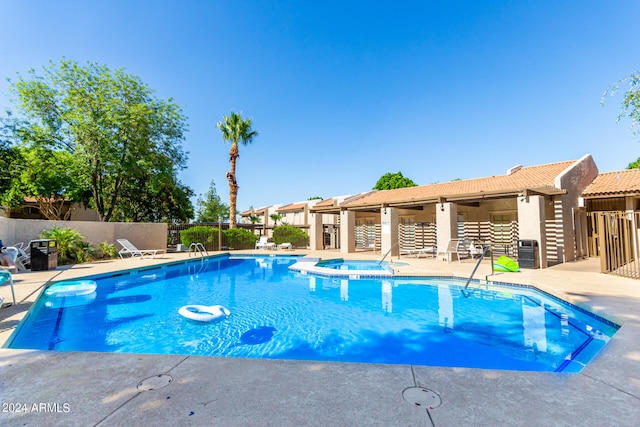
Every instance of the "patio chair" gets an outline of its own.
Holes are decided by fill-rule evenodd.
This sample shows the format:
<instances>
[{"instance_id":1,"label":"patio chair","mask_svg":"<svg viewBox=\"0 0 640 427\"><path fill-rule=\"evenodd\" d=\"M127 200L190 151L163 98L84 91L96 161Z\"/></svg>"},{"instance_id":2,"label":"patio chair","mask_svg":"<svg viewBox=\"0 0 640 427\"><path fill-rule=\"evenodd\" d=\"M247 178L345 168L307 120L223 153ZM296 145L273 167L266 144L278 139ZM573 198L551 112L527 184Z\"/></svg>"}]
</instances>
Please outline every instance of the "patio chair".
<instances>
[{"instance_id":1,"label":"patio chair","mask_svg":"<svg viewBox=\"0 0 640 427\"><path fill-rule=\"evenodd\" d=\"M275 249L276 247L275 243L271 242L268 242L268 236L260 236L260 239L256 242L255 247L255 249Z\"/></svg>"},{"instance_id":2,"label":"patio chair","mask_svg":"<svg viewBox=\"0 0 640 427\"><path fill-rule=\"evenodd\" d=\"M164 252L164 250L158 249L154 249L150 250L146 249L142 250L138 248L126 239L117 239L117 241L123 248L118 252L119 256L123 259L125 254L129 254L130 258L134 258L139 257L142 259L151 259L155 258L156 254ZM149 255L152 258L148 258Z\"/></svg>"},{"instance_id":3,"label":"patio chair","mask_svg":"<svg viewBox=\"0 0 640 427\"><path fill-rule=\"evenodd\" d=\"M5 248L5 252L9 254L12 258L17 269L22 271L27 270L30 265L30 252L26 251L30 249L30 243L25 247L24 242L18 242Z\"/></svg>"},{"instance_id":4,"label":"patio chair","mask_svg":"<svg viewBox=\"0 0 640 427\"><path fill-rule=\"evenodd\" d=\"M475 256L481 256L483 252L483 248L482 245L476 244L474 242L470 242L468 246L469 253L472 259L475 259Z\"/></svg>"},{"instance_id":5,"label":"patio chair","mask_svg":"<svg viewBox=\"0 0 640 427\"><path fill-rule=\"evenodd\" d=\"M292 250L292 244L288 242L284 242L286 243L282 243L278 245L277 244L277 249L280 250L284 250L284 249L288 250Z\"/></svg>"},{"instance_id":6,"label":"patio chair","mask_svg":"<svg viewBox=\"0 0 640 427\"><path fill-rule=\"evenodd\" d=\"M14 286L12 275L9 271L0 271L0 285L5 285L3 284L9 283L11 287L12 296L13 300L13 305L16 305L15 291Z\"/></svg>"},{"instance_id":7,"label":"patio chair","mask_svg":"<svg viewBox=\"0 0 640 427\"><path fill-rule=\"evenodd\" d=\"M443 255L447 262L451 262L454 253L459 263L461 257L464 252L464 249L461 250L460 245L462 241L459 239L451 239L447 245L446 249L438 251L437 256Z\"/></svg>"}]
</instances>

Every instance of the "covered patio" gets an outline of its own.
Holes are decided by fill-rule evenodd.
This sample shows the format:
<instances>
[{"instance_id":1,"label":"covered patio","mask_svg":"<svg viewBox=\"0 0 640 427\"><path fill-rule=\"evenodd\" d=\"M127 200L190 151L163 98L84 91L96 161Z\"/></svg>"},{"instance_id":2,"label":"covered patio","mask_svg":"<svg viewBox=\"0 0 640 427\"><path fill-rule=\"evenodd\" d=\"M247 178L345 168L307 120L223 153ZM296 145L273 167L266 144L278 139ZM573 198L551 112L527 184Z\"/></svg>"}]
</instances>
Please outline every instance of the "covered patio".
<instances>
[{"instance_id":1,"label":"covered patio","mask_svg":"<svg viewBox=\"0 0 640 427\"><path fill-rule=\"evenodd\" d=\"M473 244L488 245L509 255L517 256L518 240L532 240L537 241L540 267L571 261L587 255L586 247L576 241L574 217L580 195L597 174L597 167L589 154L580 159L528 167L516 166L501 175L391 190L368 192L322 208L319 202L311 211L311 229L323 229L321 213L339 215L341 253L352 253L366 250L385 254L396 255L429 247L436 253L444 250L452 239L460 239L465 246ZM314 244L313 232L311 243L313 249L321 249L322 245Z\"/></svg>"}]
</instances>

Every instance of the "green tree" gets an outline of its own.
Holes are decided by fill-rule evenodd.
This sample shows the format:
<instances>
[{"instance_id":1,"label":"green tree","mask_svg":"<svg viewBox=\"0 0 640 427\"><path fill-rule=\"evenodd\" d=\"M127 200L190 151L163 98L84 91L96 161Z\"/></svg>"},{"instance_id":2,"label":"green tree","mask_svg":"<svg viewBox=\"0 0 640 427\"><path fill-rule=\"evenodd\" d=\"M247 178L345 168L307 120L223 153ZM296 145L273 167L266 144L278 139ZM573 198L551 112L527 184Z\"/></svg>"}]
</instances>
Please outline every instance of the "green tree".
<instances>
[{"instance_id":1,"label":"green tree","mask_svg":"<svg viewBox=\"0 0 640 427\"><path fill-rule=\"evenodd\" d=\"M236 210L238 189L236 174L236 163L239 156L239 143L246 145L250 143L258 135L257 131L252 130L252 118L244 120L241 115L232 111L229 116L223 116L223 121L216 124L222 135L224 141L231 144L229 154L230 170L226 175L229 184L230 192L229 224L230 228L236 228L236 222L237 208Z\"/></svg>"},{"instance_id":2,"label":"green tree","mask_svg":"<svg viewBox=\"0 0 640 427\"><path fill-rule=\"evenodd\" d=\"M194 194L192 189L182 184L173 176L159 173L143 177L137 177L128 181L123 187L118 208L112 217L114 221L137 222L157 222L178 223L185 222L189 219L194 217L194 210L190 199Z\"/></svg>"},{"instance_id":3,"label":"green tree","mask_svg":"<svg viewBox=\"0 0 640 427\"><path fill-rule=\"evenodd\" d=\"M48 220L67 220L72 212L68 202L87 202L90 195L88 186L81 168L76 161L73 155L66 151L52 150L38 145L30 148L24 147L15 150L19 153L20 165L13 170L10 188L0 196L0 203L10 208L16 208L22 206L26 197L33 198L39 211Z\"/></svg>"},{"instance_id":4,"label":"green tree","mask_svg":"<svg viewBox=\"0 0 640 427\"><path fill-rule=\"evenodd\" d=\"M606 89L601 99L601 104L604 104L605 98L607 95L612 96L616 94L620 88L620 86L628 84L629 88L625 93L622 102L622 107L617 119L619 121L626 117L631 118L631 127L634 137L640 136L640 131L639 127L640 121L640 70L634 72L628 77L617 82Z\"/></svg>"},{"instance_id":5,"label":"green tree","mask_svg":"<svg viewBox=\"0 0 640 427\"><path fill-rule=\"evenodd\" d=\"M385 174L378 180L376 184L373 188L375 190L384 190L402 188L408 187L412 187L417 185L410 179L403 176L401 172L393 173L389 173L391 172Z\"/></svg>"},{"instance_id":6,"label":"green tree","mask_svg":"<svg viewBox=\"0 0 640 427\"><path fill-rule=\"evenodd\" d=\"M21 165L24 161L21 151L15 147L11 146L9 142L5 140L0 140L0 174L0 204L10 209L22 205L24 197L20 191L18 183L19 179L17 178L20 174Z\"/></svg>"},{"instance_id":7,"label":"green tree","mask_svg":"<svg viewBox=\"0 0 640 427\"><path fill-rule=\"evenodd\" d=\"M629 163L629 165L625 168L628 169L640 169L640 159L639 157L636 161Z\"/></svg>"},{"instance_id":8,"label":"green tree","mask_svg":"<svg viewBox=\"0 0 640 427\"><path fill-rule=\"evenodd\" d=\"M166 101L155 98L153 91L137 77L126 73L121 69L111 70L106 66L88 62L84 67L71 60L64 60L57 64L51 63L44 68L41 76L32 70L27 77L21 77L9 87L20 116L8 116L4 123L5 132L9 132L12 139L31 147L55 148L70 153L81 167L91 192L91 205L96 209L101 220L109 222L116 213L123 211L121 196L128 186L145 176L167 175L175 177L178 170L185 168L186 156L181 146L186 128L186 118L179 107L170 99Z\"/></svg>"},{"instance_id":9,"label":"green tree","mask_svg":"<svg viewBox=\"0 0 640 427\"><path fill-rule=\"evenodd\" d=\"M220 219L225 220L229 220L229 206L228 206L222 202L220 197L217 193L213 179L210 183L208 192L204 196L200 196L197 201L197 222L216 222Z\"/></svg>"}]
</instances>

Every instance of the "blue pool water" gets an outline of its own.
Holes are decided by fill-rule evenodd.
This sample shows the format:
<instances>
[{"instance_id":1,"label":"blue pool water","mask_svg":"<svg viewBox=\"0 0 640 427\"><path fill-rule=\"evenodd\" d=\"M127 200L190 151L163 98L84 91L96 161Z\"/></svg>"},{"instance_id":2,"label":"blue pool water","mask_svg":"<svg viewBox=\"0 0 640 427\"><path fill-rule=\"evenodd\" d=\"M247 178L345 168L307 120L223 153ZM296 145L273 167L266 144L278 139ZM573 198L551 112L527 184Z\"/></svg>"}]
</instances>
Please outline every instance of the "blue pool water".
<instances>
[{"instance_id":1,"label":"blue pool water","mask_svg":"<svg viewBox=\"0 0 640 427\"><path fill-rule=\"evenodd\" d=\"M467 296L461 292L464 282L433 278L360 278L356 280L297 273L287 268L297 261L292 257L230 257L226 256L93 278L99 284L94 294L55 299L41 295L7 343L10 348L50 350L199 355L210 356L424 365L516 370L577 372L604 346L617 330L617 326L529 288L502 287L479 289L479 283L472 284L474 290ZM180 316L177 310L188 304L225 306L232 314L226 319L210 323L197 323Z\"/></svg>"}]
</instances>

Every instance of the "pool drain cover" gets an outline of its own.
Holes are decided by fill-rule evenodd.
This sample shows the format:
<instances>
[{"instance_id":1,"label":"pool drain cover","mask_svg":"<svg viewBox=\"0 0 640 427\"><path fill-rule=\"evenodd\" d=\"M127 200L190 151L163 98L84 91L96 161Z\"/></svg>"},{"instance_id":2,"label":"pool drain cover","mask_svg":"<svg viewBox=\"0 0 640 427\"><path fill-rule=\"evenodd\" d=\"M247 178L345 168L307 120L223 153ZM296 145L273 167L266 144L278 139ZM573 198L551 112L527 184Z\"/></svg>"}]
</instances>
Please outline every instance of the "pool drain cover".
<instances>
[{"instance_id":1,"label":"pool drain cover","mask_svg":"<svg viewBox=\"0 0 640 427\"><path fill-rule=\"evenodd\" d=\"M173 378L169 375L161 374L144 379L138 383L137 387L138 391L147 391L159 389L168 386L172 382Z\"/></svg>"},{"instance_id":2,"label":"pool drain cover","mask_svg":"<svg viewBox=\"0 0 640 427\"><path fill-rule=\"evenodd\" d=\"M425 388L419 387L411 387L406 389L402 392L403 398L409 403L415 406L420 407L424 407L427 409L433 409L438 407L441 405L442 401L439 395L433 391Z\"/></svg>"}]
</instances>

